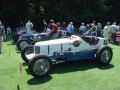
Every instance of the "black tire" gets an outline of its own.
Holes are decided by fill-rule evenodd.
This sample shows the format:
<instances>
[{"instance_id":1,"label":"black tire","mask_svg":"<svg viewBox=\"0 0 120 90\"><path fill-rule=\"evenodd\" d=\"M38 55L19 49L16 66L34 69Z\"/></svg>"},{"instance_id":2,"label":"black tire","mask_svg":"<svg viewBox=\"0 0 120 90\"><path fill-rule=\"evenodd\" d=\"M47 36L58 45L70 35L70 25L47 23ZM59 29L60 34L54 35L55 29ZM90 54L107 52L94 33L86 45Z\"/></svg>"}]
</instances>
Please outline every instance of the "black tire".
<instances>
[{"instance_id":1,"label":"black tire","mask_svg":"<svg viewBox=\"0 0 120 90\"><path fill-rule=\"evenodd\" d=\"M28 65L28 69L32 76L36 78L44 77L44 76L48 75L49 72L52 66L52 62L50 58L44 55L39 55L35 57L31 60L30 61ZM42 68L37 68L40 67Z\"/></svg>"},{"instance_id":2,"label":"black tire","mask_svg":"<svg viewBox=\"0 0 120 90\"><path fill-rule=\"evenodd\" d=\"M30 44L30 42L26 39L20 39L22 40L18 41L17 46L20 51L22 51L22 49L26 46ZM21 47L21 45L22 45L22 46Z\"/></svg>"},{"instance_id":3,"label":"black tire","mask_svg":"<svg viewBox=\"0 0 120 90\"><path fill-rule=\"evenodd\" d=\"M27 63L29 63L29 59L25 56L28 54L30 54L34 52L34 46L32 45L27 45L21 52L21 56L23 60Z\"/></svg>"},{"instance_id":4,"label":"black tire","mask_svg":"<svg viewBox=\"0 0 120 90\"><path fill-rule=\"evenodd\" d=\"M96 56L98 57L96 57L99 64L102 65L108 65L112 59L113 53L112 49L108 46L104 46L102 47L98 50Z\"/></svg>"}]
</instances>

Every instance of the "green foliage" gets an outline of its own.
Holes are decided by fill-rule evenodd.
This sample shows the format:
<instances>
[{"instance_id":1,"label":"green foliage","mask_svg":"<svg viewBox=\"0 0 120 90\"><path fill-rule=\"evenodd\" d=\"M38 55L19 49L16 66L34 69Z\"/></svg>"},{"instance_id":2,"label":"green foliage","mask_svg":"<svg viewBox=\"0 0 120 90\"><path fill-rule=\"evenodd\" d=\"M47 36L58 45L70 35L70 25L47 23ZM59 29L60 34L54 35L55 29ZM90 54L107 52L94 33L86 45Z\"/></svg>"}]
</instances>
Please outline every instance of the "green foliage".
<instances>
[{"instance_id":1,"label":"green foliage","mask_svg":"<svg viewBox=\"0 0 120 90\"><path fill-rule=\"evenodd\" d=\"M16 0L12 0L11 2L8 0L1 0L0 3L1 6L0 7L1 8L0 12L0 16L3 21L5 24L9 24L15 26L13 25L18 25L20 21L26 19L27 15L28 7L29 9L28 4L29 4L27 0L18 0L20 1Z\"/></svg>"},{"instance_id":2,"label":"green foliage","mask_svg":"<svg viewBox=\"0 0 120 90\"><path fill-rule=\"evenodd\" d=\"M42 20L44 19L49 20L52 18L56 20L57 21L65 21L67 22L72 21L76 23L84 22L88 22L94 20L98 20L103 22L107 22L108 20L112 21L117 20L118 22L120 15L119 9L120 3L120 1L118 0L10 0L12 1L6 0L0 0L0 19L6 24L8 24L12 26L15 26L20 24L20 21L22 21L25 23L27 19L31 19L37 28L40 29L40 28L42 24Z\"/></svg>"}]
</instances>

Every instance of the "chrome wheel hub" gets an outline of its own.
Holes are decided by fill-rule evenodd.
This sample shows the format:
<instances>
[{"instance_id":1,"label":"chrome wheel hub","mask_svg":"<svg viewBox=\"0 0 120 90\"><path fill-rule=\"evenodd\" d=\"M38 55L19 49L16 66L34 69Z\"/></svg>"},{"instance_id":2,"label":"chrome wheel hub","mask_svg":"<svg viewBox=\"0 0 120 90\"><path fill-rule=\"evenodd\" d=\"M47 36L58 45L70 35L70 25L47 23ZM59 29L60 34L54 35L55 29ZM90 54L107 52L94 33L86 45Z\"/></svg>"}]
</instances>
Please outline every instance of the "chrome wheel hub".
<instances>
[{"instance_id":1,"label":"chrome wheel hub","mask_svg":"<svg viewBox=\"0 0 120 90\"><path fill-rule=\"evenodd\" d=\"M48 61L44 59L42 59L38 60L38 61L34 63L33 69L36 74L41 75L46 73L49 69L49 62Z\"/></svg>"}]
</instances>

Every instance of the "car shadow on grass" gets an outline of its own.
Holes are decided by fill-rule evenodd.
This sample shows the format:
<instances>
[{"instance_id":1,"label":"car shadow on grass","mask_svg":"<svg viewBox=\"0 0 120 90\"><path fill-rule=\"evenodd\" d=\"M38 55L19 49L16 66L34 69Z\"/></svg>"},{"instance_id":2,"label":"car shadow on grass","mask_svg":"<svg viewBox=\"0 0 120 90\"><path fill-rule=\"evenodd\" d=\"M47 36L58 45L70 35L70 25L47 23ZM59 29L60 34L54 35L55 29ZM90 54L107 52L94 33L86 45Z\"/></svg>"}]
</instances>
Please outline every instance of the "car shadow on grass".
<instances>
[{"instance_id":1,"label":"car shadow on grass","mask_svg":"<svg viewBox=\"0 0 120 90\"><path fill-rule=\"evenodd\" d=\"M110 69L114 67L114 65L113 64L109 64L105 66L99 66L96 68L103 70Z\"/></svg>"},{"instance_id":2,"label":"car shadow on grass","mask_svg":"<svg viewBox=\"0 0 120 90\"><path fill-rule=\"evenodd\" d=\"M110 69L114 67L114 66L115 65L111 64L104 66L100 66L97 62L96 60L83 60L81 61L69 62L61 63L54 65L50 73L51 74L57 73L58 74L66 73L80 71L85 71L91 69L97 68L103 70Z\"/></svg>"},{"instance_id":3,"label":"car shadow on grass","mask_svg":"<svg viewBox=\"0 0 120 90\"><path fill-rule=\"evenodd\" d=\"M28 84L31 85L36 85L45 83L51 80L53 78L49 75L46 76L41 78L33 78L27 81Z\"/></svg>"},{"instance_id":4,"label":"car shadow on grass","mask_svg":"<svg viewBox=\"0 0 120 90\"><path fill-rule=\"evenodd\" d=\"M103 70L105 70L113 68L115 66L113 64L109 64L104 66L99 65L97 62L98 61L92 60L85 60L81 61L77 61L67 62L60 63L53 65L52 70L51 68L50 74L55 74L55 73L59 74L73 72L80 71L84 71L96 68ZM30 75L29 71L30 70L26 69L27 74ZM23 66L27 66L28 64L27 63L23 63Z\"/></svg>"},{"instance_id":5,"label":"car shadow on grass","mask_svg":"<svg viewBox=\"0 0 120 90\"><path fill-rule=\"evenodd\" d=\"M114 66L115 65L111 64L105 66L101 66L97 64L97 61L93 60L82 60L82 61L68 62L60 63L53 65L52 70L51 68L50 74L57 74L55 73L60 74L72 72L81 71L85 71L91 69L97 68L103 70L110 69L114 67ZM51 80L53 78L51 76L47 75L47 76L40 78L33 78L27 81L27 82L29 85L33 85L42 84ZM30 75L29 71L30 70L26 69L27 74Z\"/></svg>"}]
</instances>

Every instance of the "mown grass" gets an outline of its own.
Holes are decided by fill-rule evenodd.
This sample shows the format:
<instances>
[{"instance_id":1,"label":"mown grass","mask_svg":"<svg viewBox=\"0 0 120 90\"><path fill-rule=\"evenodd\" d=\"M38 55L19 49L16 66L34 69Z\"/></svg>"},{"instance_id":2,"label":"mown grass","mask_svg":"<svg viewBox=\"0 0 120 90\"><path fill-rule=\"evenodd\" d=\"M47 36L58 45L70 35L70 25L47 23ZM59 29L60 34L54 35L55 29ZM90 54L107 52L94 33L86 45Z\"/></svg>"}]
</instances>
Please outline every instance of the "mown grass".
<instances>
[{"instance_id":1,"label":"mown grass","mask_svg":"<svg viewBox=\"0 0 120 90\"><path fill-rule=\"evenodd\" d=\"M19 69L19 64L22 59L21 60L20 52L16 50L16 48L15 43L11 40L7 40L3 42L3 52L4 53L0 54L0 90L119 90L120 88L120 46L110 44L113 50L113 58L109 65L105 66L100 66L93 60L88 60L73 62L65 63L61 63L54 66L53 67L51 71L49 76L42 78L34 78L30 75L28 70L27 68L27 64L23 62L22 67L22 75L20 74Z\"/></svg>"}]
</instances>

